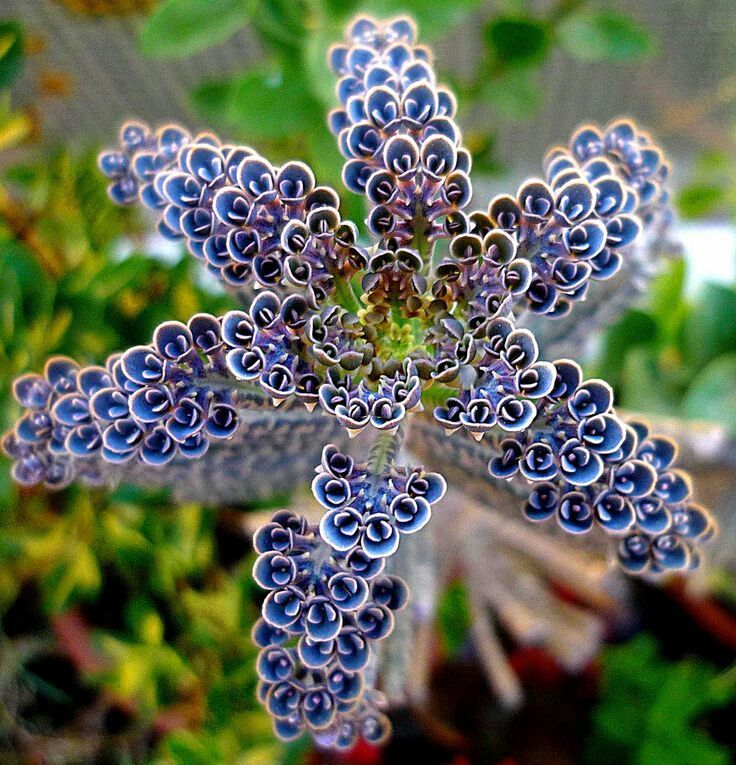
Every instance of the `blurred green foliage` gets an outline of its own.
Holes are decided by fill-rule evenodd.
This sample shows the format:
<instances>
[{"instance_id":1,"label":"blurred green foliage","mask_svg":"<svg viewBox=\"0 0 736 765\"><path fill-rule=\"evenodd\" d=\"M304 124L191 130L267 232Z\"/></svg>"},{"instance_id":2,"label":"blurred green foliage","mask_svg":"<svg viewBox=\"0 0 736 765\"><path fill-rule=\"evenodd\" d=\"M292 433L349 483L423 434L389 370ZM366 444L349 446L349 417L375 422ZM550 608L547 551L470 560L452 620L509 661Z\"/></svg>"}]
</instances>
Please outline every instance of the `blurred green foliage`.
<instances>
[{"instance_id":1,"label":"blurred green foliage","mask_svg":"<svg viewBox=\"0 0 736 765\"><path fill-rule=\"evenodd\" d=\"M167 0L159 5L140 32L140 49L145 56L177 58L221 42L241 27L248 27L255 37L263 59L251 69L235 70L227 77L201 83L191 95L192 104L202 119L231 136L253 144L275 161L297 156L311 164L320 180L338 186L342 162L333 139L324 128L326 111L335 106L334 79L327 67L326 52L331 44L342 39L348 18L361 11L383 17L405 12L416 18L423 42L446 38L468 72L440 71L457 94L460 107L467 116L490 107L498 119L518 120L531 118L543 102L542 67L555 49L574 59L630 62L657 51L652 36L632 18L584 0L561 0L541 12L527 0L506 0L492 4L474 0L459 0L439 6L432 0L219 0L204 15L199 0ZM476 168L487 172L499 169L499 158L494 155L495 134L486 118L482 129L470 127L465 139L475 154ZM359 206L354 217L362 218Z\"/></svg>"},{"instance_id":2,"label":"blurred green foliage","mask_svg":"<svg viewBox=\"0 0 736 765\"><path fill-rule=\"evenodd\" d=\"M13 165L0 178L0 322L0 426L6 427L18 410L10 401L11 379L26 371L41 368L48 355L63 352L85 363L102 363L109 353L129 346L148 336L156 325L168 317L185 318L198 310L218 310L226 304L223 297L209 294L195 285L195 263L187 257L168 265L137 252L125 258L116 253L123 239L142 226L134 223L129 211L116 209L109 203L92 155L73 156L64 150L42 155L39 161ZM8 500L7 469L1 470L0 499Z\"/></svg>"},{"instance_id":3,"label":"blurred green foliage","mask_svg":"<svg viewBox=\"0 0 736 765\"><path fill-rule=\"evenodd\" d=\"M450 657L456 656L467 639L471 624L471 615L467 589L467 585L462 580L455 580L450 583L442 594L437 607L437 625L442 644L444 649Z\"/></svg>"},{"instance_id":4,"label":"blurred green foliage","mask_svg":"<svg viewBox=\"0 0 736 765\"><path fill-rule=\"evenodd\" d=\"M624 645L606 649L603 654L601 698L592 716L592 727L586 743L585 762L594 765L725 765L732 762L728 749L715 742L701 724L707 713L724 706L736 698L736 665L726 672L720 673L712 666L697 660L673 662L662 659L656 640L643 633Z\"/></svg>"},{"instance_id":5,"label":"blurred green foliage","mask_svg":"<svg viewBox=\"0 0 736 765\"><path fill-rule=\"evenodd\" d=\"M0 21L0 88L7 87L21 70L23 58L23 33L21 25L13 20Z\"/></svg>"},{"instance_id":6,"label":"blurred green foliage","mask_svg":"<svg viewBox=\"0 0 736 765\"><path fill-rule=\"evenodd\" d=\"M258 612L247 543L237 511L219 513L193 505L172 505L163 497L125 488L106 498L99 492L70 490L50 501L42 494L24 497L4 531L0 548L0 604L4 633L1 640L0 705L15 718L7 744L17 746L15 763L54 750L62 739L100 739L93 756L82 757L86 745L77 740L74 762L93 762L114 743L118 753L107 752L105 762L216 763L275 763L280 756L268 719L255 700L254 648L248 632ZM92 731L79 722L99 706L106 711ZM55 703L78 698L76 706L58 720ZM35 640L41 646L24 660L21 650ZM18 704L18 687L25 691Z\"/></svg>"},{"instance_id":7,"label":"blurred green foliage","mask_svg":"<svg viewBox=\"0 0 736 765\"><path fill-rule=\"evenodd\" d=\"M281 756L267 718L255 701L254 649L248 634L258 611L240 510L217 512L193 505L174 506L167 497L123 488L111 495L75 488L53 495L40 491L19 491L10 485L8 461L0 460L0 763L39 762L275 763ZM109 353L142 341L165 318L185 319L200 309L220 313L229 302L197 286L196 265L189 256L166 263L143 255L145 222L110 204L92 153L78 155L62 150L26 152L0 174L0 429L6 429L18 412L10 391L13 377L41 367L50 354L62 352L88 363L102 362ZM28 134L6 95L1 93L0 140L4 149L16 145ZM2 42L17 25L0 24L0 78L6 74L5 59L15 44Z\"/></svg>"},{"instance_id":8,"label":"blurred green foliage","mask_svg":"<svg viewBox=\"0 0 736 765\"><path fill-rule=\"evenodd\" d=\"M249 763L274 763L279 758L268 720L254 701L254 650L248 634L257 612L239 511L218 514L197 506L173 506L166 497L122 489L109 497L75 488L53 496L40 492L18 492L8 482L9 466L4 459L0 465L0 612L4 627L0 640L0 705L15 721L0 743L0 754L7 745L7 762L18 762L59 747L61 740L77 742L79 762L94 762L103 752L110 762L142 761L145 750L160 763L234 763L247 754ZM148 338L158 322L173 316L184 319L198 310L221 312L227 301L196 286L195 265L190 257L168 265L139 254L133 237L133 255L118 255L119 242L142 228L142 223L109 203L92 155L74 156L62 150L7 169L0 184L0 400L4 428L18 411L9 394L13 376L41 367L47 355L62 351L86 362L101 362L108 353ZM106 710L91 733L82 722L93 708ZM71 704L70 716L57 711Z\"/></svg>"},{"instance_id":9,"label":"blurred green foliage","mask_svg":"<svg viewBox=\"0 0 736 765\"><path fill-rule=\"evenodd\" d=\"M645 297L641 307L631 309L615 324L608 329L592 371L610 382L615 388L619 405L632 410L720 422L736 434L736 287L712 282L705 283L697 298L691 300L685 293L685 261L675 258L655 281Z\"/></svg>"},{"instance_id":10,"label":"blurred green foliage","mask_svg":"<svg viewBox=\"0 0 736 765\"><path fill-rule=\"evenodd\" d=\"M583 61L626 61L652 55L656 52L657 47L652 37L629 17L623 14L607 10L597 11L584 10L577 13L571 14L561 21L558 32L561 45L568 54Z\"/></svg>"},{"instance_id":11,"label":"blurred green foliage","mask_svg":"<svg viewBox=\"0 0 736 765\"><path fill-rule=\"evenodd\" d=\"M641 306L630 310L606 334L594 371L609 380L615 386L619 403L630 409L666 415L708 420L724 424L732 433L736 431L736 284L705 282L694 297L685 293L687 263L682 259L671 261L667 269L655 279ZM674 197L675 210L681 220L736 223L736 171L732 128L725 130L721 147L701 151L694 159L687 181L681 185ZM708 111L734 99L736 82L732 76L718 83L704 97L687 104L685 122L695 124L708 117ZM719 252L703 249L696 255L718 261L736 257L735 252Z\"/></svg>"},{"instance_id":12,"label":"blurred green foliage","mask_svg":"<svg viewBox=\"0 0 736 765\"><path fill-rule=\"evenodd\" d=\"M724 217L736 222L736 174L734 170L734 156L725 149L718 150L712 149L701 151L695 159L689 183L679 190L676 200L678 208L683 217L687 219L696 219L706 217Z\"/></svg>"},{"instance_id":13,"label":"blurred green foliage","mask_svg":"<svg viewBox=\"0 0 736 765\"><path fill-rule=\"evenodd\" d=\"M225 40L249 21L257 5L257 0L211 0L205 4L198 0L169 0L163 2L148 22L140 37L141 50L146 55L153 58L183 58Z\"/></svg>"}]
</instances>

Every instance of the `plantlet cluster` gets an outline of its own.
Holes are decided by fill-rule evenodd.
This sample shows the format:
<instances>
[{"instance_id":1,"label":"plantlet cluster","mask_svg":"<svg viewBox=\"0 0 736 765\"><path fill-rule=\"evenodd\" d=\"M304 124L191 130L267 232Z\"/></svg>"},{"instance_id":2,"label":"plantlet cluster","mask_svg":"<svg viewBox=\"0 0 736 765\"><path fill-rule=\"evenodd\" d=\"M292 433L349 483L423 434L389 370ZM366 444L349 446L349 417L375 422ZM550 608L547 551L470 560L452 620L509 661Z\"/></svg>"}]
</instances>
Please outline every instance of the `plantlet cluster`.
<instances>
[{"instance_id":1,"label":"plantlet cluster","mask_svg":"<svg viewBox=\"0 0 736 765\"><path fill-rule=\"evenodd\" d=\"M490 441L496 453L488 468L496 480L521 476L531 485L523 513L533 522L555 517L562 528L576 535L597 527L614 537L617 561L630 574L659 574L698 566L698 544L716 530L708 511L690 501L690 479L675 467L676 444L616 415L610 385L585 378L574 360L541 361L536 338L522 323L528 313L559 319L587 296L592 281L612 278L648 229L668 219L667 165L651 138L628 121L578 129L567 148L553 147L544 161L544 178L527 180L515 195L496 196L485 209L471 211L470 153L462 146L453 96L436 82L430 50L416 43L415 24L404 17L383 23L360 16L330 53L340 105L328 119L345 159L345 187L366 197L371 246L362 241L357 225L342 219L335 190L318 185L310 168L297 161L276 167L254 150L169 125L153 131L139 122L124 125L118 148L100 155L100 168L111 179L110 196L119 204L141 203L158 214L160 233L180 242L227 286L239 306L219 317L206 314L160 324L151 341L110 357L104 367L85 367L60 356L49 361L43 374L18 379L14 391L25 412L3 442L18 482L58 488L78 479L94 484L127 478L184 484L191 460L208 466L197 478L211 486L232 485L244 471L227 446L239 431L243 450L270 439L269 426L308 440L336 430L377 432L368 462L358 463L341 447L326 445L311 490L326 512L318 525L282 510L256 534L255 581L268 592L254 636L259 654L260 696L282 738L294 738L308 728L322 744L347 748L359 736L382 742L390 729L374 684L377 657L371 645L387 636L409 593L403 580L381 572L403 536L421 529L447 488L440 474L396 464L408 414L419 416L430 401L435 422L450 434L459 430ZM257 416L273 404L281 416L264 424Z\"/></svg>"}]
</instances>

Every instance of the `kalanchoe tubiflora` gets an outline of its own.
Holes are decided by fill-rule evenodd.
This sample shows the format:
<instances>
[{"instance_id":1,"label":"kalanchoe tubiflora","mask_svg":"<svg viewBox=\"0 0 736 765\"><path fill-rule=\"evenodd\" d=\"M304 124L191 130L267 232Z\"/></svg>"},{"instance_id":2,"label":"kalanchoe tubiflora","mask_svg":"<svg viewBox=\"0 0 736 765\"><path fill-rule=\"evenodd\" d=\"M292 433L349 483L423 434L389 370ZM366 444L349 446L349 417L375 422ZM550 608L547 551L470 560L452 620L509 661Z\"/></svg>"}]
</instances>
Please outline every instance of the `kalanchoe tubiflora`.
<instances>
[{"instance_id":1,"label":"kalanchoe tubiflora","mask_svg":"<svg viewBox=\"0 0 736 765\"><path fill-rule=\"evenodd\" d=\"M208 268L228 285L237 289L252 285L263 287L290 286L303 292L315 306L334 290L334 278L348 279L366 260L365 252L357 244L357 230L354 224L341 222L338 194L331 188L317 185L310 167L296 161L275 167L249 147L224 145L210 133L193 136L179 126L167 125L152 133L144 123L130 122L121 129L119 150L102 153L99 163L102 172L113 181L109 188L112 199L121 204L138 202L159 213L158 231L169 239L186 241L189 252L206 263Z\"/></svg>"},{"instance_id":2,"label":"kalanchoe tubiflora","mask_svg":"<svg viewBox=\"0 0 736 765\"><path fill-rule=\"evenodd\" d=\"M348 189L367 196L372 206L367 223L372 233L386 240L388 245L413 245L445 235L470 201L472 192L469 176L471 162L469 152L460 146L460 131L454 119L456 107L452 93L436 85L429 49L415 45L416 29L404 18L382 25L368 19L359 19L350 29L348 45L333 46L329 60L339 79L337 91L342 107L329 115L330 128L337 134L340 149L347 159L342 176Z\"/></svg>"},{"instance_id":3,"label":"kalanchoe tubiflora","mask_svg":"<svg viewBox=\"0 0 736 765\"><path fill-rule=\"evenodd\" d=\"M325 745L349 749L360 735L372 743L382 743L390 732L390 724L382 710L381 695L367 686L364 675L374 656L373 644L389 636L394 626L393 612L404 607L408 599L408 587L399 577L383 574L384 559L372 557L361 548L336 550L324 541L318 527L288 511L279 511L255 534L254 545L259 555L252 570L255 580L268 594L263 603L262 616L253 629L253 639L261 649L256 665L260 679L259 698L274 719L276 733L287 740L298 737L307 728ZM329 447L323 457L323 467L336 479L342 481L343 467L353 461Z\"/></svg>"},{"instance_id":4,"label":"kalanchoe tubiflora","mask_svg":"<svg viewBox=\"0 0 736 765\"><path fill-rule=\"evenodd\" d=\"M439 501L445 493L446 485L441 475L427 472L419 468L410 469L393 466L380 474L371 463L356 465L351 457L339 452L335 446L329 445L323 452L321 464L312 485L313 494L325 511L320 524L320 535L334 550L346 553L357 550L372 559L387 558L397 551L401 535L415 533L424 527L430 519L432 505Z\"/></svg>"},{"instance_id":5,"label":"kalanchoe tubiflora","mask_svg":"<svg viewBox=\"0 0 736 765\"><path fill-rule=\"evenodd\" d=\"M574 360L542 361L534 334L522 325L527 312L558 319L585 298L590 280L612 278L643 231L667 220L667 166L652 140L629 121L579 128L566 148L552 148L544 163L544 178L526 181L515 195L498 196L484 209L471 211L470 156L461 143L453 95L437 84L429 50L416 44L415 24L405 17L383 23L361 16L350 26L346 43L330 51L340 105L328 119L346 161L343 176L347 189L366 196L371 244L361 239L357 225L341 218L338 195L298 161L276 167L253 150L169 125L154 131L137 122L122 128L119 148L100 155L100 168L111 180L110 195L118 204L141 203L158 214L161 234L179 241L229 288L238 305L220 318L204 314L160 324L150 342L112 356L103 367L81 367L68 358L54 357L41 375L29 374L17 380L14 393L25 411L3 442L18 483L60 488L76 478L93 484L125 479L184 485L195 476L213 498L233 498L245 470L268 480L268 466L296 477L295 465L333 432L377 432L369 460L359 464L340 446L326 446L311 489L325 512L317 525L283 510L256 534L255 580L268 592L253 638L260 647L260 697L284 739L309 729L321 744L347 748L358 735L379 743L389 732L375 685L375 643L387 635L409 594L404 582L381 572L403 536L422 529L446 486L439 474L395 464L408 415L422 413L430 397L437 427L489 441L495 452L488 469L495 479L523 478L530 488L522 511L532 522L552 518L574 535L597 527L614 538L618 564L631 574L658 574L697 566L697 544L716 528L707 511L690 501L690 480L674 467L675 444L615 415L610 387L601 380L585 380ZM279 407L271 429L263 421L264 409ZM278 450L288 451L288 464L278 463Z\"/></svg>"}]
</instances>

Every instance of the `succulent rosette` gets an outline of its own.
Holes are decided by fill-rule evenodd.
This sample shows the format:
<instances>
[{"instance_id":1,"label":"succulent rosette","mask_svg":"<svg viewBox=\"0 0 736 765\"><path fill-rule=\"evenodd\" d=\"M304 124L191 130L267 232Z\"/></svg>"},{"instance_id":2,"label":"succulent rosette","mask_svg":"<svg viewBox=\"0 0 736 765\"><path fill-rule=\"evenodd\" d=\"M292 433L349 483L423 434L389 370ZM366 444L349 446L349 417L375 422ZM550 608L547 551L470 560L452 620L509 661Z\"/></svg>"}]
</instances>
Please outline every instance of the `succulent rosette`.
<instances>
[{"instance_id":1,"label":"succulent rosette","mask_svg":"<svg viewBox=\"0 0 736 765\"><path fill-rule=\"evenodd\" d=\"M179 242L227 287L234 307L222 316L196 314L188 322L164 321L146 343L111 356L103 366L81 366L67 357L51 358L42 373L19 377L13 391L24 412L2 442L19 484L61 488L76 479L96 485L122 480L195 487L217 499L242 491L244 472L305 477L283 453L313 455L328 439L312 482L313 496L324 512L318 524L285 510L276 513L255 535L254 579L267 593L253 637L258 646L259 698L272 716L276 735L289 740L308 730L324 745L347 749L359 736L380 744L391 730L380 693L374 688L375 644L388 636L409 595L406 583L383 570L404 536L421 531L445 493L446 482L436 471L399 465L401 439L412 416L430 417L449 434L463 430L478 440L486 437L495 451L488 470L496 480L522 479L529 486L522 513L533 522L552 519L573 535L596 528L613 537L616 561L630 574L660 574L698 566L698 545L714 533L715 523L706 510L692 501L689 477L675 467L677 448L671 441L615 414L612 389L602 380L586 380L574 360L542 360L534 334L520 323L527 311L555 320L584 300L591 281L613 278L644 231L668 218L667 165L651 137L626 120L578 129L567 147L554 147L544 160L542 177L526 181L515 194L498 196L472 211L471 156L463 146L453 94L437 83L430 50L416 42L416 25L405 16L384 22L360 16L329 54L340 103L327 120L345 160L343 179L348 190L366 198L366 232L341 216L339 195L297 160L276 166L254 150L168 124L156 130L135 121L123 126L118 147L99 156L113 202L146 206L157 216L160 234ZM376 433L370 457L360 463L343 444L361 431Z\"/></svg>"}]
</instances>

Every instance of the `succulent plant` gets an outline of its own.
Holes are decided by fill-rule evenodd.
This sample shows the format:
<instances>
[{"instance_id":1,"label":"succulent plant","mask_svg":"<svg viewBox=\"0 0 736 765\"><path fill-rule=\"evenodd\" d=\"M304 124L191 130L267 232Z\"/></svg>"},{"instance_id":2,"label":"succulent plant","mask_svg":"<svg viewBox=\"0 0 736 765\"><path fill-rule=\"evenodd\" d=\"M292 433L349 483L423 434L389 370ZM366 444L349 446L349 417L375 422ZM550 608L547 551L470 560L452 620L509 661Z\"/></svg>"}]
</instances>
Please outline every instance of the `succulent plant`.
<instances>
[{"instance_id":1,"label":"succulent plant","mask_svg":"<svg viewBox=\"0 0 736 765\"><path fill-rule=\"evenodd\" d=\"M157 215L160 234L179 242L228 288L236 305L221 317L203 314L159 325L150 343L113 355L103 366L81 367L69 358L50 358L43 373L18 378L14 394L25 411L3 442L18 483L60 488L77 479L94 485L123 480L171 485L218 499L238 493L301 470L282 454L311 453L328 439L311 490L325 512L318 525L290 511L279 511L255 534L255 580L268 593L253 637L259 647L260 698L274 719L275 732L288 740L309 729L322 745L348 748L358 736L381 743L391 729L374 683L375 643L386 637L410 595L404 581L383 569L404 535L420 531L447 489L441 474L397 463L406 421L432 403L434 421L449 434L462 430L495 449L487 469L498 481L520 476L531 485L522 513L534 523L554 517L564 530L579 535L597 527L614 538L617 562L627 573L654 575L698 566L698 543L714 533L715 523L705 509L692 502L690 480L675 465L677 446L639 422L626 422L614 412L612 388L601 380L586 380L575 360L542 361L533 331L521 325L526 315L560 319L586 298L592 282L612 278L645 235L668 221L667 163L649 135L627 120L577 129L567 147L553 147L544 160L542 177L524 182L515 195L496 196L485 208L472 210L471 155L462 145L453 95L436 82L430 50L416 43L416 26L405 16L384 22L360 16L348 28L347 41L329 51L340 103L328 119L345 159L343 179L348 190L366 197L371 244L340 212L340 197L298 160L276 167L254 150L168 124L155 131L136 121L123 125L119 147L99 156L112 199L122 205L141 203ZM341 437L363 431L377 434L366 462L357 462ZM276 420L263 414L280 406Z\"/></svg>"}]
</instances>

